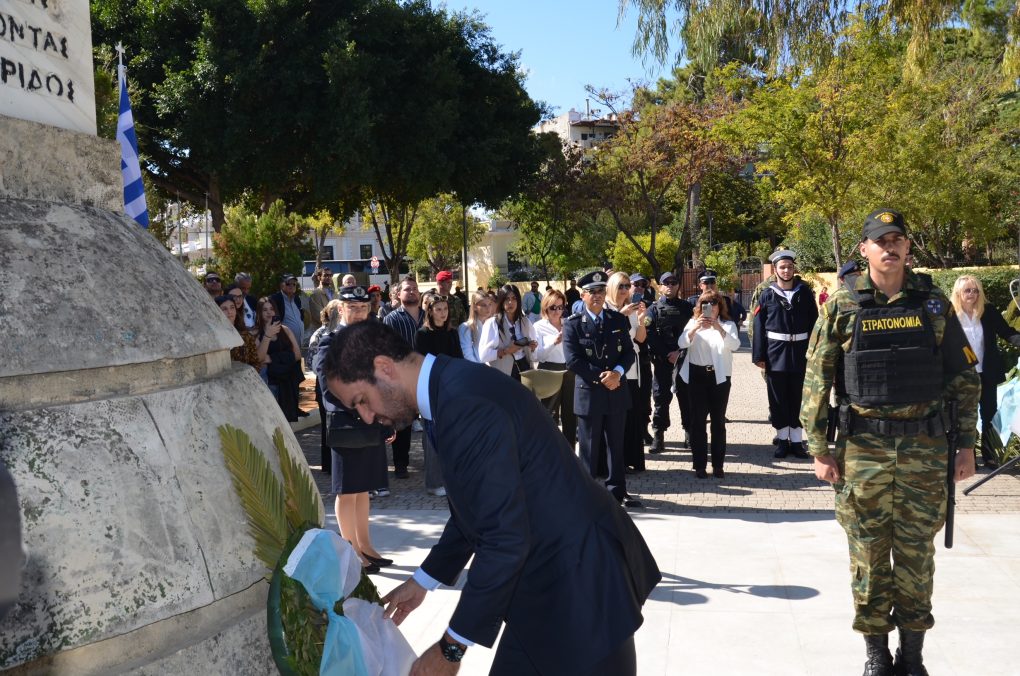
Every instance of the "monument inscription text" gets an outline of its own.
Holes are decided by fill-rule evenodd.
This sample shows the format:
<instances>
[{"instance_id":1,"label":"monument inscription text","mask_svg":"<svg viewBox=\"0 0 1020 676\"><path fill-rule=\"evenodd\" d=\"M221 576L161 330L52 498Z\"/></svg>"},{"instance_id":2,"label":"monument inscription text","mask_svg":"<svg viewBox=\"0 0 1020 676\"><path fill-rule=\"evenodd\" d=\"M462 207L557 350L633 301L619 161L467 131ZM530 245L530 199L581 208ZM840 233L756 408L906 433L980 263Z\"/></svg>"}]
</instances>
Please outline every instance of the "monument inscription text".
<instances>
[{"instance_id":1,"label":"monument inscription text","mask_svg":"<svg viewBox=\"0 0 1020 676\"><path fill-rule=\"evenodd\" d=\"M0 114L42 123L91 134L96 134L94 82L88 0L0 0Z\"/></svg>"}]
</instances>

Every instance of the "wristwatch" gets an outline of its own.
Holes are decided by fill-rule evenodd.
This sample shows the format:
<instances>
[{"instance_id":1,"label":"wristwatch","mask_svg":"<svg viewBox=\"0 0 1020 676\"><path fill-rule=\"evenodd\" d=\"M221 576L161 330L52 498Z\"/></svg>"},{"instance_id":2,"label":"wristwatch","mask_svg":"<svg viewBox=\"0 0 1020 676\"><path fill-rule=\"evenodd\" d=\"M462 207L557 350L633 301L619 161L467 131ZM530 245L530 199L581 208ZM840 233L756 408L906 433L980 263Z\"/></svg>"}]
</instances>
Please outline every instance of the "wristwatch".
<instances>
[{"instance_id":1,"label":"wristwatch","mask_svg":"<svg viewBox=\"0 0 1020 676\"><path fill-rule=\"evenodd\" d=\"M458 643L449 640L444 632L438 643L443 657L449 662L458 663L463 659L466 649L466 647Z\"/></svg>"}]
</instances>

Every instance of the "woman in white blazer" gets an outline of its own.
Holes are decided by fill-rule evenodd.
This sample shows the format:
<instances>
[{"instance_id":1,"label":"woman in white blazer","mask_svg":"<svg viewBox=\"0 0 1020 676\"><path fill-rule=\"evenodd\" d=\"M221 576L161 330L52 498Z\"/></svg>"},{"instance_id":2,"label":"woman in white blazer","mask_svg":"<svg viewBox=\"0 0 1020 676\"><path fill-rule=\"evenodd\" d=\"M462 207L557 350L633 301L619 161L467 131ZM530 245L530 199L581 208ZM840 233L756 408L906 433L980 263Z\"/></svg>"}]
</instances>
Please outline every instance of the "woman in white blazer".
<instances>
[{"instance_id":1,"label":"woman in white blazer","mask_svg":"<svg viewBox=\"0 0 1020 676\"><path fill-rule=\"evenodd\" d=\"M691 416L689 433L695 474L699 479L707 478L708 440L706 432L706 419L711 416L711 457L714 477L724 478L723 464L726 446L726 413L731 384L733 352L741 346L736 324L729 318L727 305L717 291L708 290L699 297L694 309L694 316L685 327L678 341L678 348L687 350L687 356L680 369L680 377L688 386Z\"/></svg>"}]
</instances>

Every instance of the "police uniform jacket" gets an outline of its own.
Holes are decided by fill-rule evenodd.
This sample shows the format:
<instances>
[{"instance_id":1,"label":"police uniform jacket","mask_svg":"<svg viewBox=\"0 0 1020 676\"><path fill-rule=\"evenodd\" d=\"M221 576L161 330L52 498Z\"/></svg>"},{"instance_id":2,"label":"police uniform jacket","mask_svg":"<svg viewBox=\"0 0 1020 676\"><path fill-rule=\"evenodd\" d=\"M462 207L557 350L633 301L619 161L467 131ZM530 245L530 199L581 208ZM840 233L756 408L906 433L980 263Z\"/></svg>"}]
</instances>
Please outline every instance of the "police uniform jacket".
<instances>
[{"instance_id":1,"label":"police uniform jacket","mask_svg":"<svg viewBox=\"0 0 1020 676\"><path fill-rule=\"evenodd\" d=\"M878 306L907 306L912 298L920 300L927 320L933 330L938 350L937 355L942 363L942 389L933 391L929 400L917 403L864 406L852 405L856 415L867 418L914 420L926 418L938 412L943 401L954 399L959 402L959 448L972 448L975 442L978 399L980 395L980 379L973 367L977 361L950 303L943 292L907 270L903 290L888 298L874 287L868 274L862 274L855 280L853 291L841 285L823 306L809 339L808 360L800 418L805 430L809 453L816 456L829 455L825 434L828 416L829 393L837 380L837 370L844 370L845 354L850 351L860 306L855 294L867 293ZM900 331L901 327L878 325L875 331Z\"/></svg>"},{"instance_id":2,"label":"police uniform jacket","mask_svg":"<svg viewBox=\"0 0 1020 676\"><path fill-rule=\"evenodd\" d=\"M818 316L818 310L813 293L808 286L798 279L795 283L792 301L787 301L786 297L773 285L761 292L755 312L752 345L752 359L754 363L765 362L767 371L790 372L801 372L806 368L807 338ZM804 335L800 340L786 340L768 336L769 332L789 337Z\"/></svg>"},{"instance_id":3,"label":"police uniform jacket","mask_svg":"<svg viewBox=\"0 0 1020 676\"><path fill-rule=\"evenodd\" d=\"M612 412L624 413L631 403L625 375L621 376L621 386L611 391L601 383L600 375L619 366L625 374L634 362L635 352L629 333L631 324L626 316L604 307L602 330L597 330L594 322L586 308L564 320L563 335L563 346L567 369L575 373L574 411L578 415L602 415Z\"/></svg>"},{"instance_id":4,"label":"police uniform jacket","mask_svg":"<svg viewBox=\"0 0 1020 676\"><path fill-rule=\"evenodd\" d=\"M670 299L662 295L656 302L649 307L646 316L649 322L645 344L653 357L657 359L666 359L669 353L678 350L678 342L680 335L687 323L693 316L693 308L688 301L678 298Z\"/></svg>"}]
</instances>

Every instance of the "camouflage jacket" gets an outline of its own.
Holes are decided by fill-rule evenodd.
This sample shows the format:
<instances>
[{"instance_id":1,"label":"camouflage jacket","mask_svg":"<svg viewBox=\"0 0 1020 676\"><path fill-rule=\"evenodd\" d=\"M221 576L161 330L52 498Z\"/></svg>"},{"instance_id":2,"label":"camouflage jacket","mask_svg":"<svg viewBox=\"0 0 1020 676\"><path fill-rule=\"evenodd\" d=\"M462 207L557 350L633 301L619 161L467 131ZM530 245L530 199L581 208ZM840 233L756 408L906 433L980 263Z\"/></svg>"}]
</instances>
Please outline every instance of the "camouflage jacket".
<instances>
[{"instance_id":1,"label":"camouflage jacket","mask_svg":"<svg viewBox=\"0 0 1020 676\"><path fill-rule=\"evenodd\" d=\"M805 430L809 453L816 456L829 456L826 440L826 429L830 391L833 386L841 354L850 349L856 316L859 306L850 290L841 285L822 307L809 342L807 365L800 418ZM979 375L973 367L976 361L950 302L943 292L907 270L903 290L921 290L937 302L926 304L926 311L932 323L943 361L944 387L941 393L942 400L955 399L959 401L959 448L973 448L975 440L978 402L981 388ZM936 398L929 402L905 405L889 405L870 408L853 406L860 416L893 419L917 419L936 413L942 402ZM878 305L893 304L906 300L907 295L903 291L889 298L876 289L873 297ZM862 274L855 281L855 290L872 289L873 285L868 274Z\"/></svg>"},{"instance_id":2,"label":"camouflage jacket","mask_svg":"<svg viewBox=\"0 0 1020 676\"><path fill-rule=\"evenodd\" d=\"M777 280L776 276L772 274L756 286L752 293L749 306L747 309L748 315L753 318L755 316L756 310L759 304L760 296L763 291L771 286ZM747 330L749 339L753 341L753 319L747 323Z\"/></svg>"}]
</instances>

